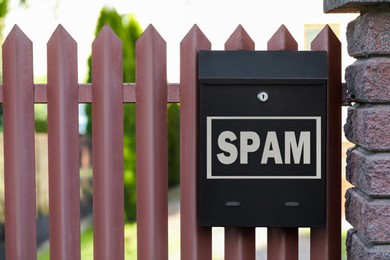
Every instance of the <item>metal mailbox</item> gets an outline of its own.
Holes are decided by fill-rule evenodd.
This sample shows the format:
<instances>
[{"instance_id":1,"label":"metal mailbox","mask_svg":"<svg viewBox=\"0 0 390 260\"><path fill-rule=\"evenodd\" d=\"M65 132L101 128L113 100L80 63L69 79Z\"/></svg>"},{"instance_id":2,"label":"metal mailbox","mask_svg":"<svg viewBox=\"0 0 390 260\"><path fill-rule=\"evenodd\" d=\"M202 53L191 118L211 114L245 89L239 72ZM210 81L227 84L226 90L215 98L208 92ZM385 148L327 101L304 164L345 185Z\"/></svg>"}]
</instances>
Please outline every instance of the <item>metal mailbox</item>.
<instances>
[{"instance_id":1,"label":"metal mailbox","mask_svg":"<svg viewBox=\"0 0 390 260\"><path fill-rule=\"evenodd\" d=\"M324 227L326 220L326 146L327 120L327 53L320 51L200 51L199 56L199 80L200 84L199 103L199 177L199 220L201 226L252 227L258 226L269 227Z\"/></svg>"}]
</instances>

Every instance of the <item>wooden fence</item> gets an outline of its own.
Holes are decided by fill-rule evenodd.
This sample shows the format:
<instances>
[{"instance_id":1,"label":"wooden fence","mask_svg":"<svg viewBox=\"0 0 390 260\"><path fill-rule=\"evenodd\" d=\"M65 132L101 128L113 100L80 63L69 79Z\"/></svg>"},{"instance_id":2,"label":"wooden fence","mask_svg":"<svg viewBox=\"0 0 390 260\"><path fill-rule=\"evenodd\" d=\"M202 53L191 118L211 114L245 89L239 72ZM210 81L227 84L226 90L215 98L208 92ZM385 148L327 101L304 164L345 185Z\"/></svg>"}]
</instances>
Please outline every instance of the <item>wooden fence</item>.
<instances>
[{"instance_id":1,"label":"wooden fence","mask_svg":"<svg viewBox=\"0 0 390 260\"><path fill-rule=\"evenodd\" d=\"M78 103L93 103L93 193L94 253L95 259L124 259L123 158L123 103L136 103L137 181L137 223L138 259L145 260L168 259L167 134L167 102L180 102L181 182L180 188L181 208L181 259L211 259L211 228L199 228L197 217L198 147L198 104L197 51L211 49L211 43L195 24L180 44L180 84L168 84L166 76L166 43L151 24L136 44L136 83L122 83L122 43L108 26L104 27L92 45L92 84L78 84L76 43L60 24L48 43L48 84L33 84L33 71L32 43L16 25L5 41L3 47L3 85L0 92L0 99L4 107L4 139L6 259L36 259L36 222L34 131L34 103L48 103L48 113L50 248L51 259L80 259L80 225ZM328 145L333 151L327 155L329 166L328 171L327 228L312 228L311 233L311 258L317 260L325 259L332 260L341 258L341 173L341 89L341 46L335 35L327 25L312 43L312 50L324 50L328 52L329 72ZM225 260L255 259L255 228L225 228ZM268 259L298 259L298 228L268 228ZM268 50L297 50L297 43L285 27L281 26L268 43ZM241 25L225 43L225 50L254 50L254 43Z\"/></svg>"}]
</instances>

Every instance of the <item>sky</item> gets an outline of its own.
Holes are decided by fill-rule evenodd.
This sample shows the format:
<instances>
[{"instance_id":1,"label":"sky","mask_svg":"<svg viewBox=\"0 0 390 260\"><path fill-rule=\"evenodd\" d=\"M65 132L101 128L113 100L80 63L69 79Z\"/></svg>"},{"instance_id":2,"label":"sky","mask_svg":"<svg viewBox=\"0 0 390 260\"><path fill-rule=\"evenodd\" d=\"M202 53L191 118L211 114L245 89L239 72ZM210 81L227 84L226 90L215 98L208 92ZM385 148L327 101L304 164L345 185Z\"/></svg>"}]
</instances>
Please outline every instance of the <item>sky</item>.
<instances>
[{"instance_id":1,"label":"sky","mask_svg":"<svg viewBox=\"0 0 390 260\"><path fill-rule=\"evenodd\" d=\"M44 78L46 74L46 44L58 24L62 24L78 44L78 58L79 82L85 81L87 71L87 59L91 52L91 45L94 39L94 32L99 13L103 6L115 7L120 14L134 14L143 29L146 29L149 24L153 24L167 43L168 69L168 81L172 83L179 82L179 43L195 23L198 25L211 42L213 49L222 49L225 42L238 25L242 25L256 43L256 50L265 50L267 42L273 34L282 24L286 25L299 44L299 49L303 49L304 31L304 24L340 24L340 40L345 42L345 30L347 23L355 18L358 14L324 14L322 10L322 0L300 0L296 1L286 0L273 1L247 0L234 1L228 0L110 0L27 0L27 5L21 7L18 0L11 0L11 8L6 20L5 36L16 23L33 42L34 50L34 73L37 78ZM342 52L346 53L346 43Z\"/></svg>"}]
</instances>

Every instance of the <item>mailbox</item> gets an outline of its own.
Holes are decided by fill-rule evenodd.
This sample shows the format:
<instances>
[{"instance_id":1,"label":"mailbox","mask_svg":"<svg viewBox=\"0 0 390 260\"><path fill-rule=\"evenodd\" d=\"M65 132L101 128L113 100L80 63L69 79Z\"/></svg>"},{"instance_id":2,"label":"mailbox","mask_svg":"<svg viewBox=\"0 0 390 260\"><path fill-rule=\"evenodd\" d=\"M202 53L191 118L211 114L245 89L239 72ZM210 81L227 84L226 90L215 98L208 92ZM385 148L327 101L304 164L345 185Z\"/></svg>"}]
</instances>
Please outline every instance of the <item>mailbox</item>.
<instances>
[{"instance_id":1,"label":"mailbox","mask_svg":"<svg viewBox=\"0 0 390 260\"><path fill-rule=\"evenodd\" d=\"M200 226L251 227L324 227L326 220L326 189L327 87L327 53L320 51L200 51L199 56L199 128L199 216Z\"/></svg>"}]
</instances>

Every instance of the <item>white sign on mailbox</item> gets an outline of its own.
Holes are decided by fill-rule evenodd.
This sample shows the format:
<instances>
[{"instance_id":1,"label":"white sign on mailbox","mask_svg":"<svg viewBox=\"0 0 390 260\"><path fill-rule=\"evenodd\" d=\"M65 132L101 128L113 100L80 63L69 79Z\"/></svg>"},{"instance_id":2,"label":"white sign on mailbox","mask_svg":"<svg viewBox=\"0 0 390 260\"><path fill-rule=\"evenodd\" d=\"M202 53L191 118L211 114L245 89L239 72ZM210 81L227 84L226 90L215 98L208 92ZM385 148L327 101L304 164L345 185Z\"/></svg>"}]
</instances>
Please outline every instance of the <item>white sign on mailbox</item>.
<instances>
[{"instance_id":1,"label":"white sign on mailbox","mask_svg":"<svg viewBox=\"0 0 390 260\"><path fill-rule=\"evenodd\" d=\"M265 116L261 117L257 116L208 116L206 137L207 141L207 179L321 179L321 117L307 116ZM291 167L301 168L300 172L294 171L295 175L291 175ZM295 121L295 127L288 126L288 121ZM300 129L292 129L297 127L297 121ZM220 129L223 123L225 129ZM230 168L237 167L235 171ZM285 129L278 129L282 126ZM217 174L213 174L216 170Z\"/></svg>"}]
</instances>

